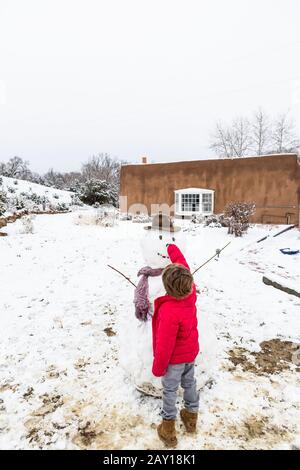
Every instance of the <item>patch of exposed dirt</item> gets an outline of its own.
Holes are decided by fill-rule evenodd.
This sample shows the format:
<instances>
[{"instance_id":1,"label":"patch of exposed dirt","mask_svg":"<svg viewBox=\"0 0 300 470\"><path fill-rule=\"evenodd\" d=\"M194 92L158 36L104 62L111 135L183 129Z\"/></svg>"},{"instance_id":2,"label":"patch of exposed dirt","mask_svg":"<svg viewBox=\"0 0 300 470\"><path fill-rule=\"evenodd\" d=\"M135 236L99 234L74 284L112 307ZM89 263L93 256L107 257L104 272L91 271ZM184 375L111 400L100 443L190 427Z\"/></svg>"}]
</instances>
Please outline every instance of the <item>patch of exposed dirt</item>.
<instances>
[{"instance_id":1,"label":"patch of exposed dirt","mask_svg":"<svg viewBox=\"0 0 300 470\"><path fill-rule=\"evenodd\" d=\"M38 398L42 399L43 405L36 410L31 413L31 417L24 422L24 425L27 433L25 438L31 443L35 443L42 447L45 445L49 445L53 436L55 435L57 427L56 429L54 425L52 430L47 420L47 416L55 412L56 409L64 405L65 401L61 395L55 394L50 394L46 393ZM31 390L29 395L31 397Z\"/></svg>"},{"instance_id":2,"label":"patch of exposed dirt","mask_svg":"<svg viewBox=\"0 0 300 470\"><path fill-rule=\"evenodd\" d=\"M91 358L79 358L75 364L74 365L75 368L80 371L80 370L84 370L90 363Z\"/></svg>"},{"instance_id":3,"label":"patch of exposed dirt","mask_svg":"<svg viewBox=\"0 0 300 470\"><path fill-rule=\"evenodd\" d=\"M23 398L26 400L27 400L32 397L34 391L33 387L28 387L26 392L23 394Z\"/></svg>"},{"instance_id":4,"label":"patch of exposed dirt","mask_svg":"<svg viewBox=\"0 0 300 470\"><path fill-rule=\"evenodd\" d=\"M284 441L288 441L292 439L290 432L286 427L279 427L269 422L269 418L268 417L252 415L245 419L239 425L233 425L228 427L229 434L234 440L239 439L243 442L243 448L247 449L258 448L271 449L279 443Z\"/></svg>"},{"instance_id":5,"label":"patch of exposed dirt","mask_svg":"<svg viewBox=\"0 0 300 470\"><path fill-rule=\"evenodd\" d=\"M116 334L116 332L111 328L113 327L108 327L103 330L106 334L107 336L112 337L110 336L115 336Z\"/></svg>"},{"instance_id":6,"label":"patch of exposed dirt","mask_svg":"<svg viewBox=\"0 0 300 470\"><path fill-rule=\"evenodd\" d=\"M7 382L8 383L0 384L0 392L4 392L8 390L10 390L14 392L18 389L19 385L20 384L15 384Z\"/></svg>"},{"instance_id":7,"label":"patch of exposed dirt","mask_svg":"<svg viewBox=\"0 0 300 470\"><path fill-rule=\"evenodd\" d=\"M33 412L33 416L44 416L50 413L53 413L58 407L62 406L64 402L62 397L60 396L62 395L50 395L47 393L39 397L43 400L43 405L39 408Z\"/></svg>"},{"instance_id":8,"label":"patch of exposed dirt","mask_svg":"<svg viewBox=\"0 0 300 470\"><path fill-rule=\"evenodd\" d=\"M79 424L77 434L73 437L72 442L81 449L109 449L114 450L121 449L132 443L141 433L136 429L141 426L144 430L148 431L148 427L141 416L133 416L122 414L118 414L115 410L107 413L98 421L86 421Z\"/></svg>"},{"instance_id":9,"label":"patch of exposed dirt","mask_svg":"<svg viewBox=\"0 0 300 470\"><path fill-rule=\"evenodd\" d=\"M207 433L204 434L204 440L203 448L211 450L220 449L226 450L231 449L251 450L258 449L274 449L278 444L287 443L292 443L294 438L294 430L284 426L280 427L273 424L267 416L257 415L251 415L238 422L231 422L229 424L227 419L221 417L212 424ZM216 447L216 439L224 444L220 447ZM201 421L198 426L201 430Z\"/></svg>"},{"instance_id":10,"label":"patch of exposed dirt","mask_svg":"<svg viewBox=\"0 0 300 470\"><path fill-rule=\"evenodd\" d=\"M47 368L46 373L47 380L48 379L54 379L58 378L62 375L66 376L67 375L67 371L65 370L58 370L56 366L55 365L51 365Z\"/></svg>"},{"instance_id":11,"label":"patch of exposed dirt","mask_svg":"<svg viewBox=\"0 0 300 470\"><path fill-rule=\"evenodd\" d=\"M289 341L282 341L279 339L274 339L260 343L261 350L258 352L251 352L243 348L239 347L229 350L229 359L235 366L240 365L244 372L251 372L260 375L266 375L279 373L285 370L290 369L292 365L296 365L296 371L300 372L300 344Z\"/></svg>"}]
</instances>

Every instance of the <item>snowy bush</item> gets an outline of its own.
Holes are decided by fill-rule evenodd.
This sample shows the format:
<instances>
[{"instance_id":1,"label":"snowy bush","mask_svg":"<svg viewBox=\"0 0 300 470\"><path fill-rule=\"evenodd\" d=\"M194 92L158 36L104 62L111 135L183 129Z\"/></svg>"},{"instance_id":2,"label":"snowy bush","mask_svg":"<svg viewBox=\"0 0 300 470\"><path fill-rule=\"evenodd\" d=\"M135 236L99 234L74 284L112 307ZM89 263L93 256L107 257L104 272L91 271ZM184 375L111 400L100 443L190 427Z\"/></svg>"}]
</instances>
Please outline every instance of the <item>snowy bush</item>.
<instances>
[{"instance_id":1,"label":"snowy bush","mask_svg":"<svg viewBox=\"0 0 300 470\"><path fill-rule=\"evenodd\" d=\"M237 202L231 202L226 206L224 214L224 220L228 225L228 233L233 234L236 236L242 236L243 233L246 232L249 226L250 217L255 213L255 203Z\"/></svg>"},{"instance_id":2,"label":"snowy bush","mask_svg":"<svg viewBox=\"0 0 300 470\"><path fill-rule=\"evenodd\" d=\"M2 187L2 180L0 177L0 216L4 214L6 210L7 206L7 196L5 192Z\"/></svg>"},{"instance_id":3,"label":"snowy bush","mask_svg":"<svg viewBox=\"0 0 300 470\"><path fill-rule=\"evenodd\" d=\"M242 236L243 232L246 232L249 226L249 222L251 215L253 215L255 211L255 203L231 202L226 207L224 213L220 214L216 214L205 216L204 223L205 226L214 228L227 227L230 234L235 234L235 236Z\"/></svg>"},{"instance_id":4,"label":"snowy bush","mask_svg":"<svg viewBox=\"0 0 300 470\"><path fill-rule=\"evenodd\" d=\"M118 191L116 185L110 183L105 180L98 180L93 178L88 180L80 185L80 189L78 195L82 202L89 205L94 205L95 203L104 204L110 204L117 205L118 197Z\"/></svg>"},{"instance_id":5,"label":"snowy bush","mask_svg":"<svg viewBox=\"0 0 300 470\"><path fill-rule=\"evenodd\" d=\"M152 218L145 214L137 214L132 217L132 222L135 223L147 223L151 222Z\"/></svg>"},{"instance_id":6,"label":"snowy bush","mask_svg":"<svg viewBox=\"0 0 300 470\"><path fill-rule=\"evenodd\" d=\"M96 225L99 225L103 227L112 227L115 225L116 219L112 214L105 214L107 215L102 214L100 215L98 215L96 219Z\"/></svg>"},{"instance_id":7,"label":"snowy bush","mask_svg":"<svg viewBox=\"0 0 300 470\"><path fill-rule=\"evenodd\" d=\"M126 214L122 213L124 214L120 214L119 219L121 221L128 221L132 220L133 216L131 214L125 213Z\"/></svg>"},{"instance_id":8,"label":"snowy bush","mask_svg":"<svg viewBox=\"0 0 300 470\"><path fill-rule=\"evenodd\" d=\"M88 211L80 213L77 215L74 221L76 225L99 225L99 218L96 210L92 210L94 211Z\"/></svg>"},{"instance_id":9,"label":"snowy bush","mask_svg":"<svg viewBox=\"0 0 300 470\"><path fill-rule=\"evenodd\" d=\"M11 211L20 210L26 209L26 199L21 197L14 197L9 200L9 207Z\"/></svg>"},{"instance_id":10,"label":"snowy bush","mask_svg":"<svg viewBox=\"0 0 300 470\"><path fill-rule=\"evenodd\" d=\"M31 216L23 216L25 217L21 218L21 222L22 226L21 233L26 234L32 234L34 231L33 217Z\"/></svg>"},{"instance_id":11,"label":"snowy bush","mask_svg":"<svg viewBox=\"0 0 300 470\"><path fill-rule=\"evenodd\" d=\"M206 216L204 221L205 225L205 226L212 227L219 227L217 228L224 227L229 227L229 222L228 218L223 215L225 214L218 214L214 215Z\"/></svg>"},{"instance_id":12,"label":"snowy bush","mask_svg":"<svg viewBox=\"0 0 300 470\"><path fill-rule=\"evenodd\" d=\"M71 197L71 206L78 206L82 207L83 206L83 202L80 199L78 195L79 194L72 194Z\"/></svg>"},{"instance_id":13,"label":"snowy bush","mask_svg":"<svg viewBox=\"0 0 300 470\"><path fill-rule=\"evenodd\" d=\"M111 205L106 204L101 206L97 209L97 225L100 225L106 227L110 227L114 226L118 218L118 211L115 207Z\"/></svg>"},{"instance_id":14,"label":"snowy bush","mask_svg":"<svg viewBox=\"0 0 300 470\"><path fill-rule=\"evenodd\" d=\"M33 192L28 192L25 197L29 200L30 200L39 205L43 204L44 201L45 203L45 197L43 196L41 196Z\"/></svg>"},{"instance_id":15,"label":"snowy bush","mask_svg":"<svg viewBox=\"0 0 300 470\"><path fill-rule=\"evenodd\" d=\"M7 198L6 192L4 191L3 184L3 180L0 175L0 216L3 215L6 210Z\"/></svg>"},{"instance_id":16,"label":"snowy bush","mask_svg":"<svg viewBox=\"0 0 300 470\"><path fill-rule=\"evenodd\" d=\"M203 215L199 214L193 214L191 218L191 221L190 222L194 224L199 224L204 222L205 218Z\"/></svg>"},{"instance_id":17,"label":"snowy bush","mask_svg":"<svg viewBox=\"0 0 300 470\"><path fill-rule=\"evenodd\" d=\"M54 211L63 212L68 212L70 210L69 206L65 203L58 203L57 205L53 206L52 206L54 210Z\"/></svg>"},{"instance_id":18,"label":"snowy bush","mask_svg":"<svg viewBox=\"0 0 300 470\"><path fill-rule=\"evenodd\" d=\"M204 221L205 226L212 227L218 227L218 228L222 227L221 223L220 222L220 215L210 215L212 216L207 216Z\"/></svg>"},{"instance_id":19,"label":"snowy bush","mask_svg":"<svg viewBox=\"0 0 300 470\"><path fill-rule=\"evenodd\" d=\"M45 210L46 205L48 201L45 197L36 195L38 194L27 192L29 193L23 192L18 195L9 198L8 202L8 206L9 210L13 212L22 210L33 211L40 211Z\"/></svg>"},{"instance_id":20,"label":"snowy bush","mask_svg":"<svg viewBox=\"0 0 300 470\"><path fill-rule=\"evenodd\" d=\"M96 225L104 227L111 227L115 225L118 219L118 210L112 206L104 206L97 209L93 209L85 212L80 212L75 219L75 224L80 225Z\"/></svg>"}]
</instances>

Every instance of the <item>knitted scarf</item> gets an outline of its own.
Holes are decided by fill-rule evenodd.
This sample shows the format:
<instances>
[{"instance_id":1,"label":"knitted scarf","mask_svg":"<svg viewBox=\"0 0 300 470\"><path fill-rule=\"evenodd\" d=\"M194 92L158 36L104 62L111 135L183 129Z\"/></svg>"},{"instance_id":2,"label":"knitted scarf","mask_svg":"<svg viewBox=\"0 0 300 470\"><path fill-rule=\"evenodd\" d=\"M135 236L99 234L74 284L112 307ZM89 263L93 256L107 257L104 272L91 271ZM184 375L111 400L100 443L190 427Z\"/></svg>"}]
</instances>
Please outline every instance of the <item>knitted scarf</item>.
<instances>
[{"instance_id":1,"label":"knitted scarf","mask_svg":"<svg viewBox=\"0 0 300 470\"><path fill-rule=\"evenodd\" d=\"M163 269L158 268L153 270L149 265L140 269L137 275L141 277L135 290L134 296L135 312L137 319L141 321L146 322L151 315L151 307L148 296L149 292L148 277L153 277L158 276L162 274Z\"/></svg>"}]
</instances>

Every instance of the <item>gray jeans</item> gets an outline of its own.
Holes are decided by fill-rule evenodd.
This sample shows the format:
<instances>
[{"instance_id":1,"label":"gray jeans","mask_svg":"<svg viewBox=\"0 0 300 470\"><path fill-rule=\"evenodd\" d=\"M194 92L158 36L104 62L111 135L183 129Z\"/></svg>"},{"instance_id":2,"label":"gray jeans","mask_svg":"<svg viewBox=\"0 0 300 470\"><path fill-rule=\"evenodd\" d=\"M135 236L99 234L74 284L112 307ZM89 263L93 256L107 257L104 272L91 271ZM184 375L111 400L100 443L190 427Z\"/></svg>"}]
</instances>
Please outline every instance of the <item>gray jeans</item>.
<instances>
[{"instance_id":1,"label":"gray jeans","mask_svg":"<svg viewBox=\"0 0 300 470\"><path fill-rule=\"evenodd\" d=\"M176 404L177 392L179 385L184 389L184 407L191 412L197 412L199 407L199 392L197 391L196 380L194 376L194 368L195 370L194 362L190 363L174 364L169 364L166 374L162 377L163 393L163 408L161 414L163 418L168 420L176 418L177 412Z\"/></svg>"}]
</instances>

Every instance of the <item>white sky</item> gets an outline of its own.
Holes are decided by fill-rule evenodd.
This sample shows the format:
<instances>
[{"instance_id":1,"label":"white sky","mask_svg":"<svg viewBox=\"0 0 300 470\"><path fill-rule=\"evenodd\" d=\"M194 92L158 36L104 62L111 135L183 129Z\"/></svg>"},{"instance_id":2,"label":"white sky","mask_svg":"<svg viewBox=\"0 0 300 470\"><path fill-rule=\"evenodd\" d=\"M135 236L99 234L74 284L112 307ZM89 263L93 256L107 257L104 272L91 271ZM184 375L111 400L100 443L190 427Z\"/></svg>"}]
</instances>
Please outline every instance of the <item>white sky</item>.
<instances>
[{"instance_id":1,"label":"white sky","mask_svg":"<svg viewBox=\"0 0 300 470\"><path fill-rule=\"evenodd\" d=\"M237 115L250 114L261 104L270 114L288 110L298 119L298 128L300 133L300 0L4 0L0 0L0 162L16 155L29 160L33 170L45 171L50 167L60 170L76 170L90 156L99 152L106 152L129 161L139 161L141 155L148 155L152 161L162 161L209 158L209 135L217 119L229 120Z\"/></svg>"}]
</instances>

